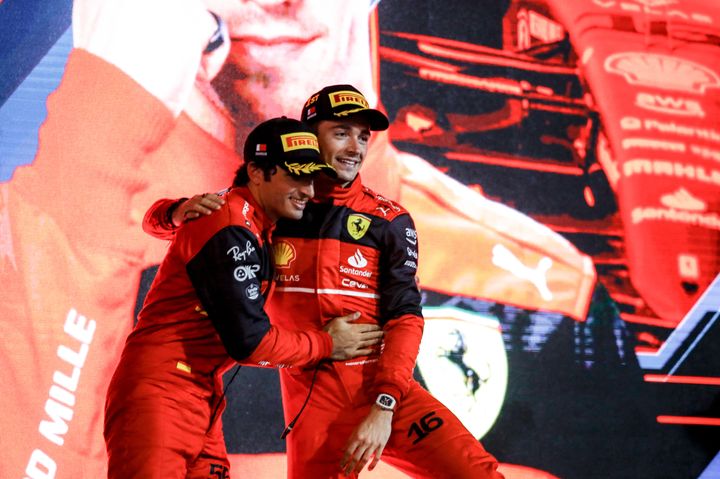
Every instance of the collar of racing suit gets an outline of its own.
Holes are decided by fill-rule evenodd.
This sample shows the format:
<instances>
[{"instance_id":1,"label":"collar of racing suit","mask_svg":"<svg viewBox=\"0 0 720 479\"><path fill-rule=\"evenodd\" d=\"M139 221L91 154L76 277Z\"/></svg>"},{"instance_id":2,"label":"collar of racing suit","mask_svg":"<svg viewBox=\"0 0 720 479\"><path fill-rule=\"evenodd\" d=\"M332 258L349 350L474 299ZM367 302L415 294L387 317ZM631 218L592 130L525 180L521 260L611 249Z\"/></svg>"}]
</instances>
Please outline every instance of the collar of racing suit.
<instances>
[{"instance_id":1,"label":"collar of racing suit","mask_svg":"<svg viewBox=\"0 0 720 479\"><path fill-rule=\"evenodd\" d=\"M363 188L362 180L359 173L348 187L344 187L335 181L328 179L328 181L318 181L315 185L315 201L319 202L323 202L331 200L336 204L343 204L360 193Z\"/></svg>"},{"instance_id":2,"label":"collar of racing suit","mask_svg":"<svg viewBox=\"0 0 720 479\"><path fill-rule=\"evenodd\" d=\"M231 190L228 195L232 195L235 191L240 196L248 203L250 207L247 213L243 212L244 216L259 229L263 239L267 241L270 237L275 227L275 223L271 221L262 208L255 199L247 186L240 186Z\"/></svg>"}]
</instances>

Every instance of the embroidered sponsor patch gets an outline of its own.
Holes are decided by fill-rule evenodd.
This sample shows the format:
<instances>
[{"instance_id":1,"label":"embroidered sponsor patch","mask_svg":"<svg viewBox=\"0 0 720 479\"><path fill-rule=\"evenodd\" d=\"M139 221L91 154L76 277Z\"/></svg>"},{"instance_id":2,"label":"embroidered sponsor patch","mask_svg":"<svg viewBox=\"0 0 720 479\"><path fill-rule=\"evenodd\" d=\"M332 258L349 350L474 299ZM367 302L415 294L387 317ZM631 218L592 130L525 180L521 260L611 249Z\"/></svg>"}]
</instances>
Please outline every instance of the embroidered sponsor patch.
<instances>
[{"instance_id":1,"label":"embroidered sponsor patch","mask_svg":"<svg viewBox=\"0 0 720 479\"><path fill-rule=\"evenodd\" d=\"M250 279L256 278L256 274L259 270L260 266L256 264L250 265L241 265L236 268L235 269L233 274L235 279L239 282L244 282Z\"/></svg>"},{"instance_id":2,"label":"embroidered sponsor patch","mask_svg":"<svg viewBox=\"0 0 720 479\"><path fill-rule=\"evenodd\" d=\"M289 267L296 258L296 251L292 243L284 240L281 240L273 245L273 251L275 266L279 269L285 269Z\"/></svg>"},{"instance_id":3,"label":"embroidered sponsor patch","mask_svg":"<svg viewBox=\"0 0 720 479\"><path fill-rule=\"evenodd\" d=\"M250 241L247 241L244 249L243 250L238 246L233 246L225 253L233 256L233 260L237 262L240 261L244 261L248 259L249 255L256 251L254 247Z\"/></svg>"},{"instance_id":4,"label":"embroidered sponsor patch","mask_svg":"<svg viewBox=\"0 0 720 479\"><path fill-rule=\"evenodd\" d=\"M357 214L352 214L348 216L346 227L347 225L347 230L351 237L357 240L361 239L367 232L371 223L371 220L365 216Z\"/></svg>"},{"instance_id":5,"label":"embroidered sponsor patch","mask_svg":"<svg viewBox=\"0 0 720 479\"><path fill-rule=\"evenodd\" d=\"M319 152L319 148L317 138L313 133L298 132L296 133L290 133L281 135L281 141L284 153L286 152L303 149L310 149Z\"/></svg>"},{"instance_id":6,"label":"embroidered sponsor patch","mask_svg":"<svg viewBox=\"0 0 720 479\"><path fill-rule=\"evenodd\" d=\"M334 108L338 106L349 104L357 105L365 109L369 108L369 105L363 96L357 92L344 90L346 91L340 91L334 92L329 95L330 102L332 107Z\"/></svg>"},{"instance_id":7,"label":"embroidered sponsor patch","mask_svg":"<svg viewBox=\"0 0 720 479\"><path fill-rule=\"evenodd\" d=\"M245 290L245 294L248 299L253 300L257 299L260 295L259 288L257 284L250 284Z\"/></svg>"}]
</instances>

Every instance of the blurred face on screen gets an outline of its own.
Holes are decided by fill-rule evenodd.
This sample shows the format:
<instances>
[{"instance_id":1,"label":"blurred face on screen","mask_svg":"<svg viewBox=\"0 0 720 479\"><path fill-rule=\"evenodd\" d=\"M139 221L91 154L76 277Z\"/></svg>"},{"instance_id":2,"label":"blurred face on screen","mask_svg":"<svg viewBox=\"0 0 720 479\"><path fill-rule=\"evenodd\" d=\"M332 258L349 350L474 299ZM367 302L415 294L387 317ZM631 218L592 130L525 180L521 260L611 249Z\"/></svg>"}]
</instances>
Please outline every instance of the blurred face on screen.
<instances>
[{"instance_id":1,"label":"blurred face on screen","mask_svg":"<svg viewBox=\"0 0 720 479\"><path fill-rule=\"evenodd\" d=\"M284 115L296 117L309 92L318 90L325 85L335 83L353 83L358 74L369 75L368 0L206 0L207 7L226 20L232 42L231 52L226 66L214 83L223 100L238 112L249 111L263 117Z\"/></svg>"}]
</instances>

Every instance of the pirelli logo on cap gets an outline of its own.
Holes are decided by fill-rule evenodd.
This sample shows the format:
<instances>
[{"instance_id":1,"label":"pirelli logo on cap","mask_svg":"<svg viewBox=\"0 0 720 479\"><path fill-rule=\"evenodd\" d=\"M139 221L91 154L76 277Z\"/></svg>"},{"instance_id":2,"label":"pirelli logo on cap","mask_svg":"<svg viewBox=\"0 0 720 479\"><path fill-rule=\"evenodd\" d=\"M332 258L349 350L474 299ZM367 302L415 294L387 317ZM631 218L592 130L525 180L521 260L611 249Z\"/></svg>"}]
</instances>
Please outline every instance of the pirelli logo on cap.
<instances>
[{"instance_id":1,"label":"pirelli logo on cap","mask_svg":"<svg viewBox=\"0 0 720 479\"><path fill-rule=\"evenodd\" d=\"M329 95L330 103L333 108L340 106L349 104L356 105L360 106L364 108L369 108L369 105L364 96L357 92L351 91L337 91L339 92L334 92Z\"/></svg>"},{"instance_id":2,"label":"pirelli logo on cap","mask_svg":"<svg viewBox=\"0 0 720 479\"><path fill-rule=\"evenodd\" d=\"M287 152L302 149L311 149L319 152L319 149L317 137L313 133L300 132L296 133L290 133L281 135L281 141L284 152Z\"/></svg>"}]
</instances>

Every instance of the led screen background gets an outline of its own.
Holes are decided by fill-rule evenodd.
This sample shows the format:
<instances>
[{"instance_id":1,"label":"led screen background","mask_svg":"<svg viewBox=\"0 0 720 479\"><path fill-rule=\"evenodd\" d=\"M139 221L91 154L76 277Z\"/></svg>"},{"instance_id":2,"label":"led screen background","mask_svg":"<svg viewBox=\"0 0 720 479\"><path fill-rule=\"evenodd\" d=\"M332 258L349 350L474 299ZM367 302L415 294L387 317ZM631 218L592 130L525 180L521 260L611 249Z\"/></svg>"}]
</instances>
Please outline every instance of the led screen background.
<instances>
[{"instance_id":1,"label":"led screen background","mask_svg":"<svg viewBox=\"0 0 720 479\"><path fill-rule=\"evenodd\" d=\"M508 477L659 477L712 477L717 474L718 426L716 339L717 296L708 295L697 309L691 309L718 271L717 231L711 218L718 213L718 86L717 10L691 1L579 1L572 9L554 2L384 1L368 17L373 40L373 81L392 123L387 140L395 150L387 169L409 170L402 184L422 183L399 200L424 222L473 210L478 193L493 201L483 206L485 227L453 233L452 220L422 237L421 280L427 333L415 375L458 414L500 460ZM94 317L80 309L89 296L107 297L106 290L90 286L95 277L53 276L73 271L74 245L37 241L44 233L59 238L65 229L50 229L33 201L17 201L17 167L33 161L48 94L58 86L72 43L69 2L5 2L0 3L3 77L0 94L0 257L3 279L3 381L9 385L3 447L9 451L1 476L72 477L78 463L102 463L104 453L99 432L104 380L116 360L112 335L127 334L161 256L163 246L148 246L142 260L121 269L127 301L106 307L117 312L110 318ZM276 373L244 368L229 386L225 430L235 474L276 477L283 464L282 417ZM633 221L627 201L637 200L638 183L642 192L657 191L679 210L704 213L705 225L668 229L638 237L624 226ZM682 61L702 67L653 75L678 81L651 85L617 66L661 59L662 69ZM93 231L111 199L97 194L86 218L72 227ZM201 186L189 182L156 189L157 195L189 195ZM51 401L58 402L53 431L41 430ZM604 29L600 37L585 33L591 26L572 21L598 18ZM550 275L564 265L564 274L548 277L546 292L532 274L545 271ZM658 292L674 299L678 288L685 299L666 305L650 297ZM443 194L429 200L419 195L423 183ZM74 307L41 308L67 295ZM511 288L491 288L507 280L501 274L518 279ZM91 335L79 327L69 334L68 325L96 325ZM625 52L634 54L626 61L603 60ZM19 241L16 231L24 227L32 240ZM582 270L583 259L592 260L592 275ZM388 468L369 477L396 476ZM68 284L76 285L68 295L56 293ZM505 234L514 228L539 235ZM58 382L56 372L78 381ZM624 36L618 47L611 41L618 32ZM559 263L560 252L568 251L567 264ZM672 275L653 269L672 265ZM570 277L591 287L572 287ZM639 47L631 43L644 27ZM27 421L12 420L22 410ZM511 56L521 48L531 55ZM390 195L392 185L377 188Z\"/></svg>"}]
</instances>

